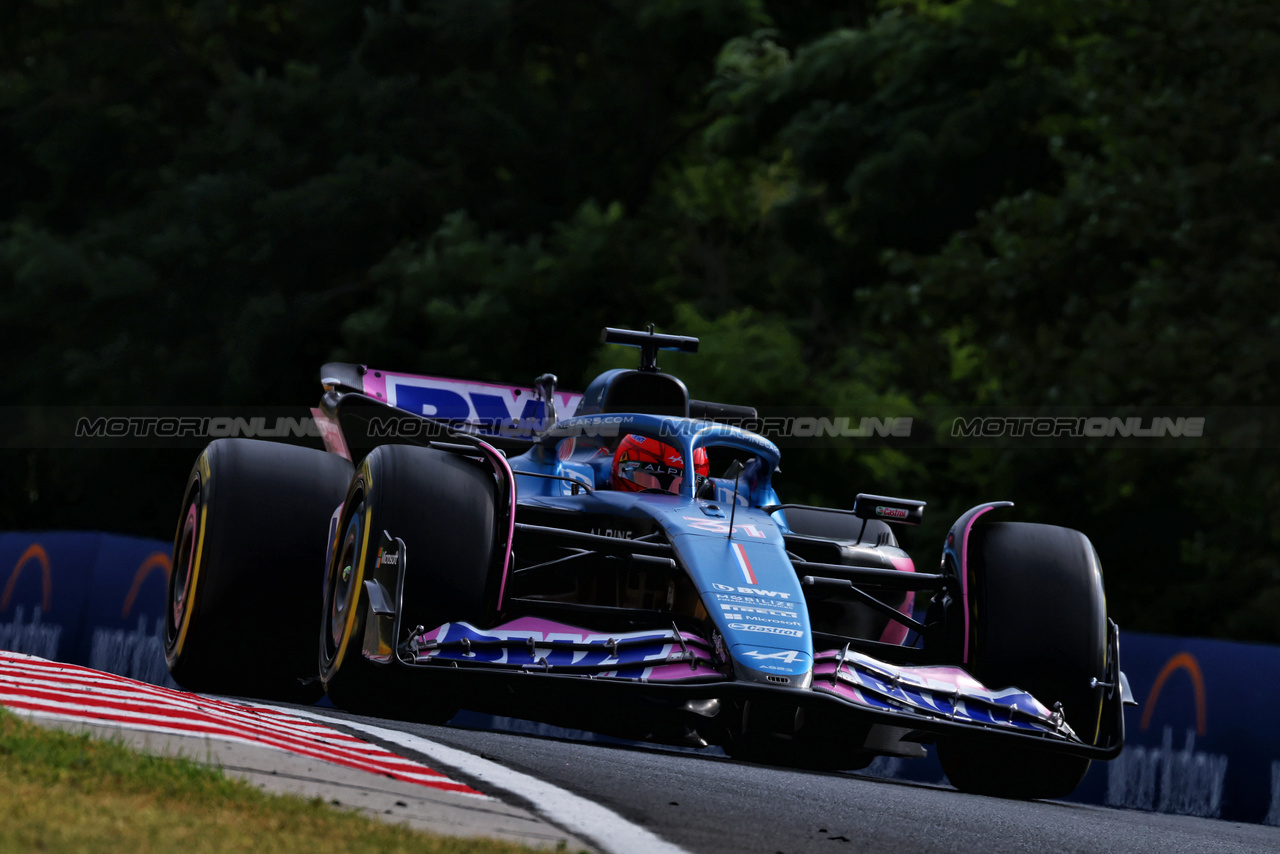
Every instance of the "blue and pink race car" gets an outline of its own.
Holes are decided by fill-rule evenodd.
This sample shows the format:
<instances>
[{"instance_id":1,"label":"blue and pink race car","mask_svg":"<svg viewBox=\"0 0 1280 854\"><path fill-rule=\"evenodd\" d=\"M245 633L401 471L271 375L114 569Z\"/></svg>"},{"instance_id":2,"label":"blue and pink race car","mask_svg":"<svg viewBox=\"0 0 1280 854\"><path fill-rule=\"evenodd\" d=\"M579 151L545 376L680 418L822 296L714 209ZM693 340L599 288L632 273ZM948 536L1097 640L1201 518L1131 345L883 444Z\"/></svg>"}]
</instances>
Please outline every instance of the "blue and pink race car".
<instances>
[{"instance_id":1,"label":"blue and pink race car","mask_svg":"<svg viewBox=\"0 0 1280 854\"><path fill-rule=\"evenodd\" d=\"M981 503L955 520L936 571L921 571L898 545L892 526L920 523L923 502L858 493L850 510L786 504L773 489L781 453L772 441L750 430L754 409L691 399L684 383L656 367L660 350L696 352L697 338L606 328L603 341L640 348L639 368L604 372L579 395L558 391L550 374L529 389L385 372L348 364L325 365L317 420L328 451L245 439L221 439L206 447L191 472L176 533L165 641L169 669L180 683L195 690L308 701L324 691L336 706L364 713L443 723L462 708L668 744L721 747L736 759L808 767L853 770L879 756L918 757L933 743L949 779L961 790L1021 798L1064 796L1077 787L1091 760L1114 758L1123 746L1123 702L1131 702L1119 663L1118 629L1107 617L1098 556L1084 534L1060 527L998 520L1010 502Z\"/></svg>"}]
</instances>

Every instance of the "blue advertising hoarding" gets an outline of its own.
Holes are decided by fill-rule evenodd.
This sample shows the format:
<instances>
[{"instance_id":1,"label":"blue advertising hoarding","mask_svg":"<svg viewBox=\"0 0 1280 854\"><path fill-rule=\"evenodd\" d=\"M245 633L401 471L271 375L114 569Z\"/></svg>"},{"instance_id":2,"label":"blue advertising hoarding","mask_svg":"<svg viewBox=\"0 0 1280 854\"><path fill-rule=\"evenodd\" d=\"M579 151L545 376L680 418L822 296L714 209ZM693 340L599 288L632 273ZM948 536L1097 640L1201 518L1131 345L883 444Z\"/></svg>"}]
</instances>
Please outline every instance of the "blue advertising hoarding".
<instances>
[{"instance_id":1,"label":"blue advertising hoarding","mask_svg":"<svg viewBox=\"0 0 1280 854\"><path fill-rule=\"evenodd\" d=\"M0 648L83 665L173 687L163 660L162 633L172 544L164 541L91 532L0 533Z\"/></svg>"},{"instance_id":2,"label":"blue advertising hoarding","mask_svg":"<svg viewBox=\"0 0 1280 854\"><path fill-rule=\"evenodd\" d=\"M1280 825L1280 731L1276 727L1280 696L1280 648L1265 645L1131 633L1122 636L1121 662L1139 705L1126 711L1126 749L1117 760L1093 768L1077 796L1099 804Z\"/></svg>"}]
</instances>

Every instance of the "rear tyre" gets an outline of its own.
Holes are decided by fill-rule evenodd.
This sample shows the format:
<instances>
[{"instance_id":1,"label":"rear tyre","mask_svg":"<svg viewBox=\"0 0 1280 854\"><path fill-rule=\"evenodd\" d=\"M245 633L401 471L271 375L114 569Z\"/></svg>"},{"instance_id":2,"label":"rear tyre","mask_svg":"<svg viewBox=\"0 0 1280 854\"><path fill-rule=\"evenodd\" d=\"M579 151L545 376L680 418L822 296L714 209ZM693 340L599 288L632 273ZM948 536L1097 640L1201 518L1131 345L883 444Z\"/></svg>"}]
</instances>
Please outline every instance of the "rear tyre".
<instances>
[{"instance_id":1,"label":"rear tyre","mask_svg":"<svg viewBox=\"0 0 1280 854\"><path fill-rule=\"evenodd\" d=\"M352 466L347 460L313 449L249 439L220 439L210 444L198 458L188 481L175 538L165 621L164 650L173 679L190 690L313 703L322 693L316 677L313 615L319 606L328 524L350 481Z\"/></svg>"},{"instance_id":2,"label":"rear tyre","mask_svg":"<svg viewBox=\"0 0 1280 854\"><path fill-rule=\"evenodd\" d=\"M383 445L371 452L353 476L339 520L338 538L326 573L320 636L320 673L327 695L336 706L359 713L443 723L458 711L457 698L425 695L412 689L418 682L394 665L377 664L362 655L367 615L365 580L372 578L382 532L404 540L406 555L402 626L406 630L420 623L429 630L449 621L483 622L489 618L497 597L496 540L496 484L491 472L481 463L441 450L401 445Z\"/></svg>"},{"instance_id":3,"label":"rear tyre","mask_svg":"<svg viewBox=\"0 0 1280 854\"><path fill-rule=\"evenodd\" d=\"M1024 523L995 523L973 528L968 547L970 632L968 670L992 690L1012 686L1027 691L1051 709L1059 702L1068 723L1085 743L1095 743L1099 729L1103 689L1090 687L1091 679L1105 680L1107 624L1101 570L1094 547L1081 532L1059 527ZM939 739L938 752L943 769L954 786L962 791L1011 798L1053 798L1067 796L1080 783L1091 762L1086 758L1057 754L996 740L967 737Z\"/></svg>"}]
</instances>

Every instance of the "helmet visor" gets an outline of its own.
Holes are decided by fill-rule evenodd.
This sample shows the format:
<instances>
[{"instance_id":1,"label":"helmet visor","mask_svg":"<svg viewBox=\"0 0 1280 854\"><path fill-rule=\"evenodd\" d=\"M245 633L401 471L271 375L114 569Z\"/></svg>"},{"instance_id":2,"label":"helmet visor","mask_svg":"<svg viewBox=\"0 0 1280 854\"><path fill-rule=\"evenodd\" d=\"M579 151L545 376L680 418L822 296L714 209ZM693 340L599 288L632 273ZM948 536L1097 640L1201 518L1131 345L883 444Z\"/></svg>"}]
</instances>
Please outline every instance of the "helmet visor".
<instances>
[{"instance_id":1,"label":"helmet visor","mask_svg":"<svg viewBox=\"0 0 1280 854\"><path fill-rule=\"evenodd\" d=\"M638 490L656 490L679 495L684 481L684 472L682 468L659 463L640 460L627 460L619 463L616 470L617 476L634 484ZM704 478L700 475L695 475L695 483L700 486Z\"/></svg>"}]
</instances>

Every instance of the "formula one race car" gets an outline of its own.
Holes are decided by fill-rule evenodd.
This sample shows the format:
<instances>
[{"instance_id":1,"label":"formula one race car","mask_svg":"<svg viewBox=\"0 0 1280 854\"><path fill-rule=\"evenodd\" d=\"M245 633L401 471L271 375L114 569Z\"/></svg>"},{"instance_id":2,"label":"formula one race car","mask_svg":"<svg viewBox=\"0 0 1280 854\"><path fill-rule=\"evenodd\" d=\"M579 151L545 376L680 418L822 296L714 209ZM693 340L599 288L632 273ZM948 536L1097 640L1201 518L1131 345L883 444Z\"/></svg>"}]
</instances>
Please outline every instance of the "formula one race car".
<instances>
[{"instance_id":1,"label":"formula one race car","mask_svg":"<svg viewBox=\"0 0 1280 854\"><path fill-rule=\"evenodd\" d=\"M194 690L310 701L323 689L336 706L364 713L443 723L462 708L663 743L722 747L733 758L806 767L859 768L880 755L915 757L933 742L949 779L961 790L1013 797L1057 797L1073 791L1092 759L1111 759L1121 751L1127 685L1119 668L1118 629L1106 616L1100 566L1092 544L1077 530L988 519L1010 502L983 503L962 515L949 530L938 572L918 572L889 525L917 524L925 506L918 501L860 493L849 510L786 504L773 491L781 453L773 442L745 428L755 410L690 399L684 383L656 368L659 350L697 351L697 338L606 328L602 340L641 349L639 369L607 371L579 395L557 391L550 374L528 389L383 372L345 363L324 366L322 405L313 410L328 451L245 439L215 440L199 457L189 478L175 541L165 639L166 658L175 680Z\"/></svg>"}]
</instances>

